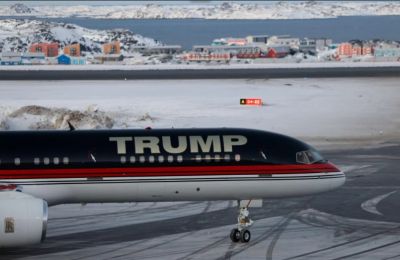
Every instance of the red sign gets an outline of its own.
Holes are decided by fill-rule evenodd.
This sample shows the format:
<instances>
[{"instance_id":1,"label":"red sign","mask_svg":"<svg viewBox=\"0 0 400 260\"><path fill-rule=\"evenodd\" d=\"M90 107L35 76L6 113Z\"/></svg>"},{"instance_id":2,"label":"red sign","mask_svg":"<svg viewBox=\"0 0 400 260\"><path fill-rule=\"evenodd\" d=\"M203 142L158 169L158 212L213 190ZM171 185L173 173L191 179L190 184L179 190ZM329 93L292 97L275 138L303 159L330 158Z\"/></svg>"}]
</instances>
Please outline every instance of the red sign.
<instances>
[{"instance_id":1,"label":"red sign","mask_svg":"<svg viewBox=\"0 0 400 260\"><path fill-rule=\"evenodd\" d=\"M242 98L244 99L240 99L240 104L243 105L247 105L262 106L262 99L258 98Z\"/></svg>"}]
</instances>

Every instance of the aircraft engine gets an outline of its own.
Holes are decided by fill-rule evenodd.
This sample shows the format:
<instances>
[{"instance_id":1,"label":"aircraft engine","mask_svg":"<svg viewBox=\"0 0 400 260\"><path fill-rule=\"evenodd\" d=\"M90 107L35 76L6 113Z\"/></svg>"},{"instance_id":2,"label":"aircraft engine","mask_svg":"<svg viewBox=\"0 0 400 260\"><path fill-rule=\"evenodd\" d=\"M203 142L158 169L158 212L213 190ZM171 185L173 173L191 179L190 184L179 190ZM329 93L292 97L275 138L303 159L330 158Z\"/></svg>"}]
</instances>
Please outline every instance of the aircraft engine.
<instances>
[{"instance_id":1,"label":"aircraft engine","mask_svg":"<svg viewBox=\"0 0 400 260\"><path fill-rule=\"evenodd\" d=\"M46 201L31 196L17 191L4 191L0 193L0 247L17 247L35 244L42 242L45 239L46 235L48 212L48 206Z\"/></svg>"}]
</instances>

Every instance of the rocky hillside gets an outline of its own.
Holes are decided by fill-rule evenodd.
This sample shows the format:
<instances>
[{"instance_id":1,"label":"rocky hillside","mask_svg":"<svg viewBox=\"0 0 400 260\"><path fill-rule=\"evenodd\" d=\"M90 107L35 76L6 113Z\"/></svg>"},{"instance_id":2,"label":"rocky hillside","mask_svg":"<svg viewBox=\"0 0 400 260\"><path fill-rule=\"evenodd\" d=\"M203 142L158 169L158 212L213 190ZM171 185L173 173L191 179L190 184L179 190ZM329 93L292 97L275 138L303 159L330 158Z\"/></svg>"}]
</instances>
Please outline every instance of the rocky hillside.
<instances>
[{"instance_id":1,"label":"rocky hillside","mask_svg":"<svg viewBox=\"0 0 400 260\"><path fill-rule=\"evenodd\" d=\"M122 51L129 51L130 46L148 46L159 45L160 43L152 39L141 36L127 30L94 30L85 28L71 24L48 22L44 21L23 19L19 20L15 19L8 19L4 20L0 20L0 51L13 51L26 52L32 42L59 42L61 48L68 44L75 43L81 44L81 50L87 54L94 54L102 52L101 45L104 43L119 40L121 44Z\"/></svg>"}]
</instances>

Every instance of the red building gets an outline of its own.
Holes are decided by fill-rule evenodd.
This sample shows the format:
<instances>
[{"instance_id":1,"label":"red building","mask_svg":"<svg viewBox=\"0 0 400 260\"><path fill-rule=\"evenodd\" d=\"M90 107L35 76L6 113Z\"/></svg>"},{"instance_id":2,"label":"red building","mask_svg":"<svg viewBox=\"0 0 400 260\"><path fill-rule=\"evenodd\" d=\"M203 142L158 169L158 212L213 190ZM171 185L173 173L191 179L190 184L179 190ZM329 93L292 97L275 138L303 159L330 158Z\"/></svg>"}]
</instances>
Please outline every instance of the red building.
<instances>
[{"instance_id":1,"label":"red building","mask_svg":"<svg viewBox=\"0 0 400 260\"><path fill-rule=\"evenodd\" d=\"M269 48L269 49L266 55L266 58L282 58L288 55L290 51L290 48L286 46L276 46L278 47L273 47Z\"/></svg>"},{"instance_id":2,"label":"red building","mask_svg":"<svg viewBox=\"0 0 400 260\"><path fill-rule=\"evenodd\" d=\"M345 56L349 57L356 56L371 55L372 53L372 48L370 45L366 44L362 44L354 43L356 44L346 43L341 43L338 48L337 51L338 56Z\"/></svg>"},{"instance_id":3,"label":"red building","mask_svg":"<svg viewBox=\"0 0 400 260\"><path fill-rule=\"evenodd\" d=\"M31 45L29 49L29 52L34 53L42 53L47 57L54 57L58 56L59 52L59 44L57 43L35 43Z\"/></svg>"},{"instance_id":4,"label":"red building","mask_svg":"<svg viewBox=\"0 0 400 260\"><path fill-rule=\"evenodd\" d=\"M349 43L345 42L347 43L342 43L338 46L337 50L337 54L340 56L346 56L351 57L353 54L353 47L351 43Z\"/></svg>"}]
</instances>

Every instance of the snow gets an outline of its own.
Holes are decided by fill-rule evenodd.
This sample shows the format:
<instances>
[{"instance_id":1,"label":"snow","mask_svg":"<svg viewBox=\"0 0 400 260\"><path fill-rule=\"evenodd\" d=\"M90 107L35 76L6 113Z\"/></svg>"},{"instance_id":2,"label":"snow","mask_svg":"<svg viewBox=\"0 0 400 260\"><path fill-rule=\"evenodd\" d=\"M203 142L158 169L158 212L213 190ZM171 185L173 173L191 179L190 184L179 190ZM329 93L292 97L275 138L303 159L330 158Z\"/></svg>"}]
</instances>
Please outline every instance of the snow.
<instances>
[{"instance_id":1,"label":"snow","mask_svg":"<svg viewBox=\"0 0 400 260\"><path fill-rule=\"evenodd\" d=\"M52 5L35 5L35 3L29 3L29 7L22 5L0 6L0 16L24 16L28 15L42 17L80 17L114 19L186 19L190 18L211 19L307 19L334 18L340 16L392 15L400 15L400 3L395 1L294 1L281 1L250 3L239 3L231 1L232 2L211 2L208 4L155 4L147 4L116 5L112 6L108 5L89 5L85 4L67 5L52 3Z\"/></svg>"},{"instance_id":2,"label":"snow","mask_svg":"<svg viewBox=\"0 0 400 260\"><path fill-rule=\"evenodd\" d=\"M227 127L240 127L260 129L286 134L320 145L342 142L351 145L357 142L386 142L399 137L400 115L400 93L398 89L398 78L326 78L322 79L285 79L195 80L93 81L0 81L0 128L12 130L35 129L67 129L65 121L68 117L78 129L102 128L144 128L150 126L154 128ZM248 107L239 105L239 99L258 97L263 99L264 105L260 107ZM41 106L35 108L24 106Z\"/></svg>"}]
</instances>

